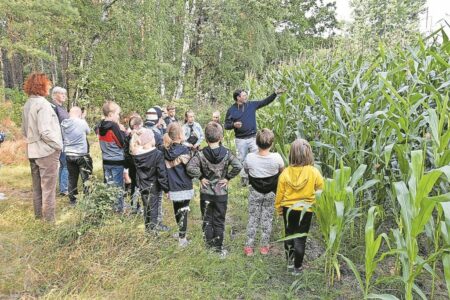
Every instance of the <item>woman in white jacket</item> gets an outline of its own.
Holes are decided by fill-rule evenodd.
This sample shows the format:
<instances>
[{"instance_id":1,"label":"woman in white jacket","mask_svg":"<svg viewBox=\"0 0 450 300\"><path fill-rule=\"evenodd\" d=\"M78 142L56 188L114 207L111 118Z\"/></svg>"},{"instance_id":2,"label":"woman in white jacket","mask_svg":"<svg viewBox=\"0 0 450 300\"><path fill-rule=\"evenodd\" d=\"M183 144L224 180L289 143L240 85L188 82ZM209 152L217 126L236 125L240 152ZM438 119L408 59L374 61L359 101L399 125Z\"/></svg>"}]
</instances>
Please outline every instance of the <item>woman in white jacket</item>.
<instances>
[{"instance_id":1,"label":"woman in white jacket","mask_svg":"<svg viewBox=\"0 0 450 300\"><path fill-rule=\"evenodd\" d=\"M43 97L48 96L52 84L45 74L41 73L34 73L29 76L24 85L24 91L29 97L23 108L23 114L22 131L27 143L27 155L30 161L33 189L33 201L35 217L41 219L51 222L55 222L55 204L56 184L58 176L59 164L59 158L62 147L62 141L61 130L58 118L50 103Z\"/></svg>"}]
</instances>

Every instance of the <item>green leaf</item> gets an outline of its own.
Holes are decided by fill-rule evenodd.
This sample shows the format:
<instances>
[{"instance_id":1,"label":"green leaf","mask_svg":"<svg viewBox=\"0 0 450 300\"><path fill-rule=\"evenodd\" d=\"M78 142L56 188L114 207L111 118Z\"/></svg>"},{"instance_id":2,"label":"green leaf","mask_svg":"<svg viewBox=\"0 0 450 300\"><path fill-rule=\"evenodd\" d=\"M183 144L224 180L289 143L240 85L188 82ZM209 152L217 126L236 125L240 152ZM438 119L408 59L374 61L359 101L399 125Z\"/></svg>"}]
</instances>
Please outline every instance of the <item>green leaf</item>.
<instances>
[{"instance_id":1,"label":"green leaf","mask_svg":"<svg viewBox=\"0 0 450 300\"><path fill-rule=\"evenodd\" d=\"M389 294L370 294L365 298L369 299L373 299L390 300L399 300L396 296Z\"/></svg>"}]
</instances>

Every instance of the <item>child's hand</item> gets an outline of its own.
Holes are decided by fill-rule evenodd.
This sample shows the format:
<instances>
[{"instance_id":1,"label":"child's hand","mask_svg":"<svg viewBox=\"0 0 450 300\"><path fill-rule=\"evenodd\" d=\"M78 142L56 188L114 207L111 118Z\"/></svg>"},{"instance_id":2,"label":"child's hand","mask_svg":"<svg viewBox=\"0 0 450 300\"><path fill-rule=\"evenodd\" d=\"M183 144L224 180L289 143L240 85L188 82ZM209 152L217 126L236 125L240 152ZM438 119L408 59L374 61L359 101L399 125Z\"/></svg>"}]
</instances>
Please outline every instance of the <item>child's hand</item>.
<instances>
[{"instance_id":1,"label":"child's hand","mask_svg":"<svg viewBox=\"0 0 450 300\"><path fill-rule=\"evenodd\" d=\"M208 179L204 178L200 180L202 187L206 188L210 183Z\"/></svg>"},{"instance_id":2,"label":"child's hand","mask_svg":"<svg viewBox=\"0 0 450 300\"><path fill-rule=\"evenodd\" d=\"M228 183L228 180L226 179L222 179L218 181L218 185L222 188L223 188L227 187Z\"/></svg>"}]
</instances>

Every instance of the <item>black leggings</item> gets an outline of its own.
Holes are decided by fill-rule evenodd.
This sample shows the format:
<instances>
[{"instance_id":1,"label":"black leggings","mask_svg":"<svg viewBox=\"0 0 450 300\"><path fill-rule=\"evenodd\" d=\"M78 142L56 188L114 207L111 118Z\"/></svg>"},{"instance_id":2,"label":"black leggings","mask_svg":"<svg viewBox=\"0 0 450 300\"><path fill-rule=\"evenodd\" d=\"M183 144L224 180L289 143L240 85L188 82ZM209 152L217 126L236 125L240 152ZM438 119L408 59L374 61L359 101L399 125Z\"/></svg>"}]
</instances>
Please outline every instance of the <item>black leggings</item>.
<instances>
[{"instance_id":1,"label":"black leggings","mask_svg":"<svg viewBox=\"0 0 450 300\"><path fill-rule=\"evenodd\" d=\"M283 217L285 228L285 237L295 234L304 233L308 233L310 226L313 213L311 212L306 212L300 222L300 218L302 211L290 210L288 215L289 207L283 207ZM285 249L286 253L288 259L294 259L294 267L299 269L302 265L303 259L304 258L306 241L307 236L291 239L284 242Z\"/></svg>"},{"instance_id":2,"label":"black leggings","mask_svg":"<svg viewBox=\"0 0 450 300\"><path fill-rule=\"evenodd\" d=\"M179 237L183 239L186 235L187 225L187 217L189 210L189 206L190 200L183 200L181 201L173 201L174 214L175 214L176 221L179 227Z\"/></svg>"}]
</instances>

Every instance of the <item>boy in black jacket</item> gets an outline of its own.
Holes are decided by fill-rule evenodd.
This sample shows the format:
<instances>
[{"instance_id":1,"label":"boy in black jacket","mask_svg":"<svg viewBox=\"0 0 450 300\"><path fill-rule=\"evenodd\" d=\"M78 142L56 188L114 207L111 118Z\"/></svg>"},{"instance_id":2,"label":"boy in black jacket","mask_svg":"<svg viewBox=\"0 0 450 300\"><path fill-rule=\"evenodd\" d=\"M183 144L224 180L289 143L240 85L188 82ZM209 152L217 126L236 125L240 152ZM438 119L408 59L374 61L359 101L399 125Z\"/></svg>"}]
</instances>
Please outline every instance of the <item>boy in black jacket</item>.
<instances>
[{"instance_id":1,"label":"boy in black jacket","mask_svg":"<svg viewBox=\"0 0 450 300\"><path fill-rule=\"evenodd\" d=\"M158 209L160 199L159 195L161 190L167 192L169 188L168 184L166 168L164 162L164 157L162 152L155 148L155 141L152 129L142 128L133 133L130 143L130 148L136 168L137 182L141 195L144 206L144 216L145 228L148 233L153 230L156 232L160 231L161 224L159 224L158 219L159 210Z\"/></svg>"},{"instance_id":2,"label":"boy in black jacket","mask_svg":"<svg viewBox=\"0 0 450 300\"><path fill-rule=\"evenodd\" d=\"M205 129L205 135L208 146L191 159L187 166L187 171L190 176L199 178L201 183L200 194L201 208L203 220L203 227L205 239L208 246L213 248L223 256L227 253L223 248L223 238L225 226L225 217L227 208L228 192L228 184L229 180L238 175L242 167L240 162L227 148L223 147L220 143L223 138L223 130L220 124L213 122L209 122Z\"/></svg>"}]
</instances>

